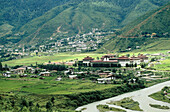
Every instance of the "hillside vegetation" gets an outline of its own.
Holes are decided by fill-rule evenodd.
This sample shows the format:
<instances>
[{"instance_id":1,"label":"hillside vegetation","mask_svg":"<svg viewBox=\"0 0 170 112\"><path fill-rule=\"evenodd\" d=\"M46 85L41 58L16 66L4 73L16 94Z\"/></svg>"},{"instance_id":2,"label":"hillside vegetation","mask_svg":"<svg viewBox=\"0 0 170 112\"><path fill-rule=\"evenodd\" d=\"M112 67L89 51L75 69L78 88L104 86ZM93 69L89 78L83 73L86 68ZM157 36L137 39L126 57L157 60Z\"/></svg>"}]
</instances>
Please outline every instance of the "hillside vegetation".
<instances>
[{"instance_id":1,"label":"hillside vegetation","mask_svg":"<svg viewBox=\"0 0 170 112\"><path fill-rule=\"evenodd\" d=\"M161 37L169 37L170 29L170 12L169 7L170 9L170 3L156 10L152 11L148 13L143 16L140 17L128 25L126 26L120 31L121 33L120 37L136 37L143 36L148 37L146 36L152 37L150 36Z\"/></svg>"},{"instance_id":2,"label":"hillside vegetation","mask_svg":"<svg viewBox=\"0 0 170 112\"><path fill-rule=\"evenodd\" d=\"M170 14L169 7L170 9L170 4L168 4L156 10L150 12L140 17L126 26L120 30L116 32L117 36L112 36L108 42L103 45L104 46L97 51L100 52L104 52L123 51L121 52L127 51L130 47L130 50L146 51L157 50L169 50L170 48L168 45L170 42L169 33L170 35Z\"/></svg>"},{"instance_id":3,"label":"hillside vegetation","mask_svg":"<svg viewBox=\"0 0 170 112\"><path fill-rule=\"evenodd\" d=\"M7 42L11 41L15 43L20 41L20 45L26 42L29 44L33 44L37 42L44 42L51 37L52 38L56 38L60 37L60 38L64 35L68 36L77 34L78 33L83 33L88 32L92 30L92 28L99 28L105 30L110 30L121 27L134 20L138 17L144 14L149 11L157 8L167 3L170 0L104 0L106 1L100 0L47 0L19 0L15 2L11 0L2 0L0 7L1 7L1 13L0 15L1 19L0 26L2 29L3 34L0 35L2 40ZM10 27L6 29L9 25Z\"/></svg>"},{"instance_id":4,"label":"hillside vegetation","mask_svg":"<svg viewBox=\"0 0 170 112\"><path fill-rule=\"evenodd\" d=\"M140 51L152 51L169 50L170 48L170 46L167 45L170 43L170 38L148 38L144 37L136 38L122 38L116 37L114 38L113 38L102 46L101 48L96 51L99 52L104 52L108 53L113 52L123 52L128 51L129 47L131 50ZM137 48L138 47L140 48Z\"/></svg>"}]
</instances>

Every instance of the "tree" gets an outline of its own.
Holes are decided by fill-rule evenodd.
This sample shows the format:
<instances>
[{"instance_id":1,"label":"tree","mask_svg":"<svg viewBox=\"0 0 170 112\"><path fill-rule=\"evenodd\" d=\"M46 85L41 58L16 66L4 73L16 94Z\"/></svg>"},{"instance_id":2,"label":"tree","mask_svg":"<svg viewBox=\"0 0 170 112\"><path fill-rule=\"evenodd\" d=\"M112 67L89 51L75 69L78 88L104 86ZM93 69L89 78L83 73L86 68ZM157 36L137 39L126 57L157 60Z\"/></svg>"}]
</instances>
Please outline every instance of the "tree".
<instances>
[{"instance_id":1,"label":"tree","mask_svg":"<svg viewBox=\"0 0 170 112\"><path fill-rule=\"evenodd\" d=\"M33 102L31 101L29 101L29 106L33 106Z\"/></svg>"},{"instance_id":2,"label":"tree","mask_svg":"<svg viewBox=\"0 0 170 112\"><path fill-rule=\"evenodd\" d=\"M50 99L52 100L51 101L54 105L55 98L53 97Z\"/></svg>"},{"instance_id":3,"label":"tree","mask_svg":"<svg viewBox=\"0 0 170 112\"><path fill-rule=\"evenodd\" d=\"M13 100L11 101L9 102L11 102L11 106L14 107L15 105L15 101Z\"/></svg>"},{"instance_id":4,"label":"tree","mask_svg":"<svg viewBox=\"0 0 170 112\"><path fill-rule=\"evenodd\" d=\"M126 54L127 57L130 57L130 54Z\"/></svg>"},{"instance_id":5,"label":"tree","mask_svg":"<svg viewBox=\"0 0 170 112\"><path fill-rule=\"evenodd\" d=\"M24 106L21 111L22 112L29 112L28 108L25 106Z\"/></svg>"},{"instance_id":6,"label":"tree","mask_svg":"<svg viewBox=\"0 0 170 112\"><path fill-rule=\"evenodd\" d=\"M38 107L39 109L40 106L37 102L36 107Z\"/></svg>"},{"instance_id":7,"label":"tree","mask_svg":"<svg viewBox=\"0 0 170 112\"><path fill-rule=\"evenodd\" d=\"M47 102L46 105L46 109L48 110L52 108L52 103L51 102Z\"/></svg>"},{"instance_id":8,"label":"tree","mask_svg":"<svg viewBox=\"0 0 170 112\"><path fill-rule=\"evenodd\" d=\"M38 52L36 52L36 56L38 56Z\"/></svg>"},{"instance_id":9,"label":"tree","mask_svg":"<svg viewBox=\"0 0 170 112\"><path fill-rule=\"evenodd\" d=\"M22 106L25 107L23 106L28 107L28 103L24 98L21 103Z\"/></svg>"},{"instance_id":10,"label":"tree","mask_svg":"<svg viewBox=\"0 0 170 112\"><path fill-rule=\"evenodd\" d=\"M126 63L126 67L129 67L129 65L130 64Z\"/></svg>"},{"instance_id":11,"label":"tree","mask_svg":"<svg viewBox=\"0 0 170 112\"><path fill-rule=\"evenodd\" d=\"M5 70L8 70L8 67L6 63L5 66Z\"/></svg>"},{"instance_id":12,"label":"tree","mask_svg":"<svg viewBox=\"0 0 170 112\"><path fill-rule=\"evenodd\" d=\"M4 70L3 69L1 61L0 64L0 71Z\"/></svg>"},{"instance_id":13,"label":"tree","mask_svg":"<svg viewBox=\"0 0 170 112\"><path fill-rule=\"evenodd\" d=\"M35 73L36 74L38 74L38 70L36 68Z\"/></svg>"}]
</instances>

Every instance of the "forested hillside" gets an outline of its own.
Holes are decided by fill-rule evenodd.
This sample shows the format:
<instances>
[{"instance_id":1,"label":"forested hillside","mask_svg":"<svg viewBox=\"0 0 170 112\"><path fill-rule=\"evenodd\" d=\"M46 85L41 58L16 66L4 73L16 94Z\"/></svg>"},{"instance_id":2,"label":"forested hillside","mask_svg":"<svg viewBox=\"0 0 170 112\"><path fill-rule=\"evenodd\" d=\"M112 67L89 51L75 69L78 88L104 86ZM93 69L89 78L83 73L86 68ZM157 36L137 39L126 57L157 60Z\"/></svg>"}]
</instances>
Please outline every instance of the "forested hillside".
<instances>
[{"instance_id":1,"label":"forested hillside","mask_svg":"<svg viewBox=\"0 0 170 112\"><path fill-rule=\"evenodd\" d=\"M1 18L0 25L0 38L3 42L7 42L11 41L15 43L18 42L21 44L28 42L28 44L31 44L44 41L50 38L56 38L63 35L69 36L77 34L85 33L89 32L93 28L98 28L106 31L115 29L120 28L133 20L149 11L157 8L167 3L170 0L19 0L15 1L11 0L1 0L0 9L1 7L0 18Z\"/></svg>"},{"instance_id":2,"label":"forested hillside","mask_svg":"<svg viewBox=\"0 0 170 112\"><path fill-rule=\"evenodd\" d=\"M143 37L141 36L150 37L169 37L170 31L170 9L170 3L156 10L150 12L140 17L134 21L123 28L120 32L121 36L124 37Z\"/></svg>"},{"instance_id":3,"label":"forested hillside","mask_svg":"<svg viewBox=\"0 0 170 112\"><path fill-rule=\"evenodd\" d=\"M169 33L170 35L170 12L169 7L170 9L170 4L168 4L164 6L148 13L140 17L134 21L130 23L120 30L116 32L117 36L110 37L110 40L106 43L104 44L102 48L97 51L102 52L104 51L106 52L119 51L124 52L126 51L138 49L143 50L169 50L170 48L168 45L170 42Z\"/></svg>"}]
</instances>

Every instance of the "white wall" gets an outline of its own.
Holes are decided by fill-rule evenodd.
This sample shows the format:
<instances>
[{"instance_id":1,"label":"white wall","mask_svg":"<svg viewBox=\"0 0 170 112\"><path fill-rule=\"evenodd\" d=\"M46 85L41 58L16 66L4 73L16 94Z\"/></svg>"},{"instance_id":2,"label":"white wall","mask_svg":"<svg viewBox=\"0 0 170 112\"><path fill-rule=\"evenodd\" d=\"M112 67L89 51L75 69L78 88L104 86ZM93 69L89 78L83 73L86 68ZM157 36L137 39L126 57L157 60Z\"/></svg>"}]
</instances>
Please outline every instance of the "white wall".
<instances>
[{"instance_id":1,"label":"white wall","mask_svg":"<svg viewBox=\"0 0 170 112\"><path fill-rule=\"evenodd\" d=\"M138 65L142 62L139 60L133 60L133 64L137 63L136 64Z\"/></svg>"},{"instance_id":2,"label":"white wall","mask_svg":"<svg viewBox=\"0 0 170 112\"><path fill-rule=\"evenodd\" d=\"M119 61L119 62L123 68L124 66L125 68L126 64L130 64L130 61Z\"/></svg>"}]
</instances>

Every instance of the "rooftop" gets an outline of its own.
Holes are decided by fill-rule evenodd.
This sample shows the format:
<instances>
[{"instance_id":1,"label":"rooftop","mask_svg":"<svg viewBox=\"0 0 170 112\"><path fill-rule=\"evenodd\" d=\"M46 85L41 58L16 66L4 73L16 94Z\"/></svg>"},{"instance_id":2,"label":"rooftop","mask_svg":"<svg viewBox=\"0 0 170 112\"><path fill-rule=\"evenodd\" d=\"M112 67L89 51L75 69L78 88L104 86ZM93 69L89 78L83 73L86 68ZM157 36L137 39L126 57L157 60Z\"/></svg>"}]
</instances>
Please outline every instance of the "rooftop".
<instances>
[{"instance_id":1,"label":"rooftop","mask_svg":"<svg viewBox=\"0 0 170 112\"><path fill-rule=\"evenodd\" d=\"M130 58L126 56L122 56L117 59L119 60L129 60Z\"/></svg>"},{"instance_id":2,"label":"rooftop","mask_svg":"<svg viewBox=\"0 0 170 112\"><path fill-rule=\"evenodd\" d=\"M106 61L100 60L95 60L90 62L95 63L117 63L119 61L117 60Z\"/></svg>"},{"instance_id":3,"label":"rooftop","mask_svg":"<svg viewBox=\"0 0 170 112\"><path fill-rule=\"evenodd\" d=\"M94 58L88 56L84 58L83 61L92 60L94 60Z\"/></svg>"}]
</instances>

